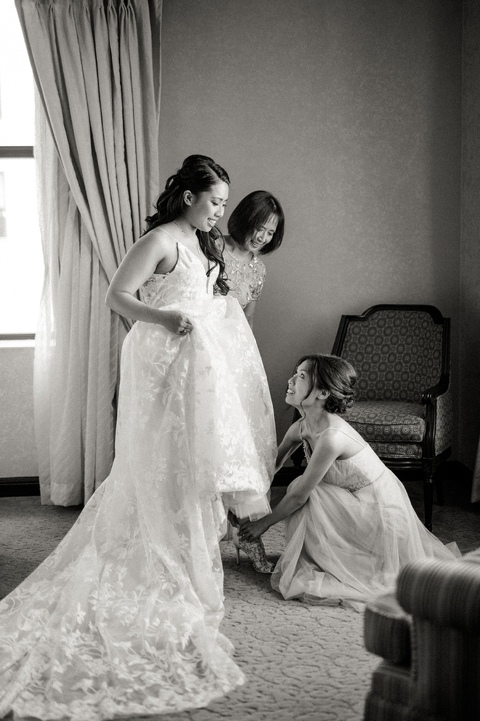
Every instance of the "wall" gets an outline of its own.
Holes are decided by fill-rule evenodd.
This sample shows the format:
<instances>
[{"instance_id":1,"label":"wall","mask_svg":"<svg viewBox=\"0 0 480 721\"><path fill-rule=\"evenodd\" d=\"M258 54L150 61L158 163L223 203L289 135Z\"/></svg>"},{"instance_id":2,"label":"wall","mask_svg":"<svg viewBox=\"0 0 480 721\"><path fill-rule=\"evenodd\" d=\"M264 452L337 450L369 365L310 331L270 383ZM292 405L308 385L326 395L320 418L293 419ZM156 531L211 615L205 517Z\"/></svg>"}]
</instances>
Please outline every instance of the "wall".
<instances>
[{"instance_id":1,"label":"wall","mask_svg":"<svg viewBox=\"0 0 480 721\"><path fill-rule=\"evenodd\" d=\"M361 312L376 302L432 303L453 320L453 348L458 346L461 106L461 4L452 0L365 0L356 3L351 0L261 0L164 0L163 29L163 70L160 145L161 177L166 179L188 154L197 152L213 156L231 175L230 211L247 192L264 187L279 197L286 212L286 236L281 250L267 258L267 281L255 318L255 331L271 385L279 433L284 431L292 416L283 403L285 384L295 360L304 352L330 352L341 314ZM456 351L452 358L456 388L459 362Z\"/></svg>"},{"instance_id":2,"label":"wall","mask_svg":"<svg viewBox=\"0 0 480 721\"><path fill-rule=\"evenodd\" d=\"M0 344L0 393L1 415L2 421L0 427L0 478L39 476L34 436L33 417L33 342L26 341L15 344L3 340Z\"/></svg>"},{"instance_id":3,"label":"wall","mask_svg":"<svg viewBox=\"0 0 480 721\"><path fill-rule=\"evenodd\" d=\"M297 357L308 351L330 352L341 313L357 313L378 302L430 302L452 317L454 384L458 392L460 239L461 5L457 0L297 0L164 0L162 108L160 139L161 176L166 179L192 151L209 154L228 169L232 179L230 210L249 191L264 187L279 196L287 215L287 234L281 250L266 258L268 273L265 291L258 305L255 330L271 386L279 431L283 433L292 416L283 403L285 382ZM37 475L31 415L32 349L0 349L0 400L3 418L0 436L0 477ZM478 351L479 288L471 263L478 262L478 214L464 247L462 301L464 310L471 308L461 338L470 350L461 357L464 379L461 426L469 440L462 445L460 459L470 463L479 428L480 378L474 369ZM474 134L474 112L471 104L468 126Z\"/></svg>"},{"instance_id":4,"label":"wall","mask_svg":"<svg viewBox=\"0 0 480 721\"><path fill-rule=\"evenodd\" d=\"M477 0L466 0L464 4L463 59L463 112L462 153L462 222L461 245L461 286L460 291L461 309L460 366L460 406L462 410L460 430L460 453L469 467L473 467L474 460L480 433L480 328L480 121L479 111L480 93L480 6ZM480 489L480 465L477 483Z\"/></svg>"}]
</instances>

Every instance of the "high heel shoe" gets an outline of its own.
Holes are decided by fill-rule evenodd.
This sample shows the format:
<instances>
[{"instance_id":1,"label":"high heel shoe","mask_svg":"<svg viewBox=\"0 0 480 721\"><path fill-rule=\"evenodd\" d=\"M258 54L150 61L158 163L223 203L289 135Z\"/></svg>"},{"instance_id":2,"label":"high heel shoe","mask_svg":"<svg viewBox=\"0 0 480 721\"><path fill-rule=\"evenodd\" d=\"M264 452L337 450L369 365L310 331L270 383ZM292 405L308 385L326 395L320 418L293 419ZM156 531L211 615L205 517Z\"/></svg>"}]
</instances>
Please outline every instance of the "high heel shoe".
<instances>
[{"instance_id":1,"label":"high heel shoe","mask_svg":"<svg viewBox=\"0 0 480 721\"><path fill-rule=\"evenodd\" d=\"M240 562L240 549L244 552L250 560L256 572L266 574L270 574L273 572L275 565L267 560L264 545L261 538L256 539L255 541L248 541L244 539L240 539L236 533L233 537L233 541L236 549L237 563L238 565Z\"/></svg>"}]
</instances>

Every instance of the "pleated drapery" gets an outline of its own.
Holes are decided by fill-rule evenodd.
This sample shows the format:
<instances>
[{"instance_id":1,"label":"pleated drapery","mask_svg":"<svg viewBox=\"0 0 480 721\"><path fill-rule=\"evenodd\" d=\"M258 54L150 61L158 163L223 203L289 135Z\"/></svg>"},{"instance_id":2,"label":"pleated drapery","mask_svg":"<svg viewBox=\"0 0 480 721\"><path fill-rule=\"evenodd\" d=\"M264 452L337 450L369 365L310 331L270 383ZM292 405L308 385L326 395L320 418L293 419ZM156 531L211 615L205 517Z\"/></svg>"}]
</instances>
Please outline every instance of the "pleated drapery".
<instances>
[{"instance_id":1,"label":"pleated drapery","mask_svg":"<svg viewBox=\"0 0 480 721\"><path fill-rule=\"evenodd\" d=\"M480 443L479 441L473 474L472 485L471 503L480 502Z\"/></svg>"},{"instance_id":2,"label":"pleated drapery","mask_svg":"<svg viewBox=\"0 0 480 721\"><path fill-rule=\"evenodd\" d=\"M114 449L114 399L117 385L121 344L127 329L125 322L105 306L104 299L110 281L122 258L142 231L143 222L158 194L158 139L160 88L160 41L162 0L15 0L39 92L36 151L39 183L40 220L45 261L45 281L35 355L35 417L42 502L73 506L85 502L110 472Z\"/></svg>"}]
</instances>

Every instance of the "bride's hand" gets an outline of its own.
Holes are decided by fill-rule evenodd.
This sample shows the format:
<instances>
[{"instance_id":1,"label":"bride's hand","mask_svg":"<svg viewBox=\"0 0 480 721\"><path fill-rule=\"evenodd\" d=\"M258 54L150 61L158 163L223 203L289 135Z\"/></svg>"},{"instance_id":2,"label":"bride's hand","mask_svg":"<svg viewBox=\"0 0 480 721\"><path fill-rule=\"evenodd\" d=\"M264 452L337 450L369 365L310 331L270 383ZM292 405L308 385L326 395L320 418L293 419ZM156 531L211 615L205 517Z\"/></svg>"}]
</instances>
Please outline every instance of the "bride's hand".
<instances>
[{"instance_id":1,"label":"bride's hand","mask_svg":"<svg viewBox=\"0 0 480 721\"><path fill-rule=\"evenodd\" d=\"M186 314L176 310L168 311L167 310L162 312L162 317L161 324L173 333L180 335L187 335L192 331L193 325Z\"/></svg>"}]
</instances>

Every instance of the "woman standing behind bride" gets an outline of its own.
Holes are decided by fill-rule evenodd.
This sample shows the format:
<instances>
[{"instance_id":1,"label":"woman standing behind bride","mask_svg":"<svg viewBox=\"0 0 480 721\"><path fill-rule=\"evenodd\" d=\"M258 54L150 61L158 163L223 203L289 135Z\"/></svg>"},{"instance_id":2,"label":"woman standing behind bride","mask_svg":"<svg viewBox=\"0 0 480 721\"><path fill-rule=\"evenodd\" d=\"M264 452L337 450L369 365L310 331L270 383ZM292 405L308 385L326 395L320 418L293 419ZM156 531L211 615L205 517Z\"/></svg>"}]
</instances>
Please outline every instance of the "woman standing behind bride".
<instances>
[{"instance_id":1,"label":"woman standing behind bride","mask_svg":"<svg viewBox=\"0 0 480 721\"><path fill-rule=\"evenodd\" d=\"M106 300L111 308L136 322L123 342L115 460L109 477L103 482L57 549L16 589L0 603L0 718L11 710L18 717L99 721L110 718L165 713L203 706L244 682L242 673L232 659L232 644L218 631L223 615L223 574L218 541L225 532L226 520L222 494L237 517L259 518L270 510L266 495L273 474L275 439L272 407L264 370L251 330L237 301L228 297L222 257L215 244L217 220L222 217L229 190L228 174L208 156L190 155L159 197L155 214L147 219L148 230L126 255L112 281Z\"/></svg>"},{"instance_id":2,"label":"woman standing behind bride","mask_svg":"<svg viewBox=\"0 0 480 721\"><path fill-rule=\"evenodd\" d=\"M225 238L224 259L230 292L240 303L251 327L253 327L253 320L256 304L262 292L266 274L265 265L259 256L273 252L281 245L284 233L284 212L279 202L269 191L257 190L244 197L232 212L227 225L229 234Z\"/></svg>"},{"instance_id":3,"label":"woman standing behind bride","mask_svg":"<svg viewBox=\"0 0 480 721\"><path fill-rule=\"evenodd\" d=\"M216 242L218 250L223 253L229 295L237 299L244 312L249 324L253 329L253 320L256 304L262 292L266 274L265 264L258 256L273 252L281 245L284 233L284 215L281 203L270 193L263 190L256 190L244 197L232 212L227 224L229 235L218 238ZM254 540L239 539L236 528L239 519L229 513L230 521L226 541L233 541L237 550L237 563L240 562L240 550L244 552L251 561L255 570L260 573L269 574L273 571L274 566L267 558L261 537Z\"/></svg>"}]
</instances>

